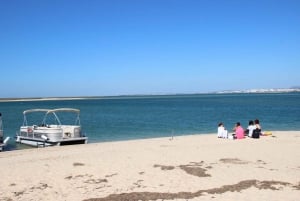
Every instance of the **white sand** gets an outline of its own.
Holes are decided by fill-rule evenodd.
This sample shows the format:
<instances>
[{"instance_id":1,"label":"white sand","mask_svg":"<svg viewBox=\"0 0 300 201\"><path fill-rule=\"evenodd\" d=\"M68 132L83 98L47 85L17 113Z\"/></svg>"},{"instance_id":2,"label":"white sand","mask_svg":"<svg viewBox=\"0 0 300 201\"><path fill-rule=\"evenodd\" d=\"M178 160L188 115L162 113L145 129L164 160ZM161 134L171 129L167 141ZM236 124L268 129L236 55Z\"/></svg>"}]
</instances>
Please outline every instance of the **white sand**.
<instances>
[{"instance_id":1,"label":"white sand","mask_svg":"<svg viewBox=\"0 0 300 201\"><path fill-rule=\"evenodd\" d=\"M286 200L295 201L300 199L300 131L290 131L288 132L273 132L273 136L264 136L259 139L228 140L224 139L219 139L214 135L198 135L169 138L162 138L130 141L77 145L61 147L38 148L0 153L0 200L83 200L93 198L100 198L94 200L213 200L217 201L230 200Z\"/></svg>"}]
</instances>

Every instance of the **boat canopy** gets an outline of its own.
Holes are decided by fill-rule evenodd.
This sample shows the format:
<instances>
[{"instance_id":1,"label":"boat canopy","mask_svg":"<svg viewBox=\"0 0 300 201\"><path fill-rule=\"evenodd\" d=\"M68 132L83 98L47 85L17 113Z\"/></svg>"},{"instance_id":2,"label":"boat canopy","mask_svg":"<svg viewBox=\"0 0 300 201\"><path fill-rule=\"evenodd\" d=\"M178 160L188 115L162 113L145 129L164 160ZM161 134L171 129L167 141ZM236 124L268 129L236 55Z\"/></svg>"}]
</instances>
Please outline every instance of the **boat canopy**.
<instances>
[{"instance_id":1,"label":"boat canopy","mask_svg":"<svg viewBox=\"0 0 300 201\"><path fill-rule=\"evenodd\" d=\"M79 115L80 111L79 109L69 108L57 108L59 109L55 109L49 110L48 109L47 114L51 113L60 112L71 112L78 113Z\"/></svg>"},{"instance_id":2,"label":"boat canopy","mask_svg":"<svg viewBox=\"0 0 300 201\"><path fill-rule=\"evenodd\" d=\"M29 113L38 112L46 112L47 114L51 113L60 112L71 112L80 113L80 110L72 108L59 108L57 109L35 109L25 110L23 113L24 115Z\"/></svg>"},{"instance_id":3,"label":"boat canopy","mask_svg":"<svg viewBox=\"0 0 300 201\"><path fill-rule=\"evenodd\" d=\"M80 111L79 109L69 108L59 108L55 109L34 109L26 110L23 112L24 116L23 126L28 125L27 121L26 114L30 113L39 112L44 112L45 114L44 118L42 122L42 124L46 124L46 120L48 115L51 114L53 114L55 117L58 123L58 125L62 125L61 124L60 120L56 114L56 112L69 112L76 113L77 115L77 119L76 117L75 123L76 125L80 125L80 121L79 117Z\"/></svg>"},{"instance_id":4,"label":"boat canopy","mask_svg":"<svg viewBox=\"0 0 300 201\"><path fill-rule=\"evenodd\" d=\"M48 109L29 109L31 110L26 110L22 113L25 115L29 113L38 112L47 112L50 110Z\"/></svg>"}]
</instances>

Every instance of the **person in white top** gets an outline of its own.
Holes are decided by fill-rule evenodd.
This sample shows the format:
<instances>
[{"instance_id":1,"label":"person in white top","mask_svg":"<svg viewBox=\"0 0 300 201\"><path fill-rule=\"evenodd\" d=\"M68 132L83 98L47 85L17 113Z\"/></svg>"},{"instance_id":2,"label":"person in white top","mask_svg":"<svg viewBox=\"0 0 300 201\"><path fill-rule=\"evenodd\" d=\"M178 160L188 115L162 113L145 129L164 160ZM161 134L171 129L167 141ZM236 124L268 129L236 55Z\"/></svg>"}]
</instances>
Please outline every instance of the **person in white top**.
<instances>
[{"instance_id":1,"label":"person in white top","mask_svg":"<svg viewBox=\"0 0 300 201\"><path fill-rule=\"evenodd\" d=\"M225 128L223 123L222 122L218 124L218 135L217 133L218 138L228 138L228 132Z\"/></svg>"},{"instance_id":2,"label":"person in white top","mask_svg":"<svg viewBox=\"0 0 300 201\"><path fill-rule=\"evenodd\" d=\"M247 128L248 133L248 137L252 137L253 130L257 129L256 128L256 126L254 124L253 120L251 120L250 119L249 124Z\"/></svg>"}]
</instances>

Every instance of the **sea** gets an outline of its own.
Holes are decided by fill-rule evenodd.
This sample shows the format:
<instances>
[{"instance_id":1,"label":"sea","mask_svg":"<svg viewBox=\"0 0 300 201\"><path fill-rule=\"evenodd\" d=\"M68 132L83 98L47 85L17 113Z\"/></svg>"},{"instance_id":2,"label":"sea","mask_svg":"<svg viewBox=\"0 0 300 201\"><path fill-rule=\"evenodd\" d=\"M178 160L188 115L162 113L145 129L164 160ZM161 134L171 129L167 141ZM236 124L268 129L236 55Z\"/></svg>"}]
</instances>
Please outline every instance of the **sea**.
<instances>
[{"instance_id":1,"label":"sea","mask_svg":"<svg viewBox=\"0 0 300 201\"><path fill-rule=\"evenodd\" d=\"M80 110L80 119L83 133L88 137L88 143L93 143L164 137L201 134L216 134L218 122L223 122L226 127L230 132L236 122L240 122L243 127L247 127L249 120L259 119L263 130L268 131L276 130L281 131L296 130L300 130L300 93L242 93L240 94L231 93L227 94L201 94L167 95L127 96L103 97L95 97L73 100L11 101L0 101L0 111L2 115L4 135L11 138L8 145L5 147L5 151L24 149L31 148L14 142L14 138L20 127L23 123L23 111L28 109L45 108L49 109L60 108L75 108ZM42 119L36 119L36 125L42 122Z\"/></svg>"}]
</instances>

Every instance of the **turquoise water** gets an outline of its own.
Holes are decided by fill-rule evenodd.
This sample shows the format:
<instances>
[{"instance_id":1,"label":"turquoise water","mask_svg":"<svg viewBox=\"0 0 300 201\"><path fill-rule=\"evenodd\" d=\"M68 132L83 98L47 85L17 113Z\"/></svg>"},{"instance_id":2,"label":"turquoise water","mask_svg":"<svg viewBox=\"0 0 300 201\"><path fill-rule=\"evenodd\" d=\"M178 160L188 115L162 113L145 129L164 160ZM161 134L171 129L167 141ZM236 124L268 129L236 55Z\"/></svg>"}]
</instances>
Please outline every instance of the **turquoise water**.
<instances>
[{"instance_id":1,"label":"turquoise water","mask_svg":"<svg viewBox=\"0 0 300 201\"><path fill-rule=\"evenodd\" d=\"M54 108L67 107L76 108L81 110L81 123L83 131L89 138L89 143L108 141L149 138L182 135L209 133L216 133L217 125L221 120L229 130L232 128L235 122L240 121L243 127L247 126L249 120L257 118L260 119L263 130L300 130L300 93L283 93L281 94L210 94L188 95L156 96L148 96L114 97L98 99L73 100L41 101L0 102L0 111L2 114L5 136L9 136L12 138L7 149L10 150L27 148L23 145L15 144L13 139L16 132L23 123L23 111L28 109L41 108ZM36 124L40 123L43 119L36 119Z\"/></svg>"}]
</instances>

